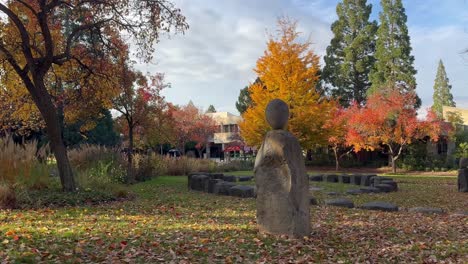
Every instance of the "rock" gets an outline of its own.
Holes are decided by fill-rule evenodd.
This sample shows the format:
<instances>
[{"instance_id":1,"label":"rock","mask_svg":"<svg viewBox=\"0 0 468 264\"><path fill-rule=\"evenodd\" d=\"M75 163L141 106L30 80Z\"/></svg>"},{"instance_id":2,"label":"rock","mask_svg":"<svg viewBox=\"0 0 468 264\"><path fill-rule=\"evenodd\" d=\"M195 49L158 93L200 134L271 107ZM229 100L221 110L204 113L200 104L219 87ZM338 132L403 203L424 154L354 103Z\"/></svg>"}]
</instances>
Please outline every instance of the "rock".
<instances>
[{"instance_id":1,"label":"rock","mask_svg":"<svg viewBox=\"0 0 468 264\"><path fill-rule=\"evenodd\" d=\"M371 178L371 186L373 186L377 184L381 184L381 182L385 180L389 181L393 181L393 179L388 177L384 177L379 176Z\"/></svg>"},{"instance_id":2,"label":"rock","mask_svg":"<svg viewBox=\"0 0 468 264\"><path fill-rule=\"evenodd\" d=\"M336 192L335 192L327 192L324 194L331 196L336 196L340 194Z\"/></svg>"},{"instance_id":3,"label":"rock","mask_svg":"<svg viewBox=\"0 0 468 264\"><path fill-rule=\"evenodd\" d=\"M191 190L204 191L205 187L205 181L207 181L210 179L208 175L193 175L191 178L190 184L190 188Z\"/></svg>"},{"instance_id":4,"label":"rock","mask_svg":"<svg viewBox=\"0 0 468 264\"><path fill-rule=\"evenodd\" d=\"M458 172L458 191L461 192L468 192L468 168L463 168L465 169L459 169Z\"/></svg>"},{"instance_id":5,"label":"rock","mask_svg":"<svg viewBox=\"0 0 468 264\"><path fill-rule=\"evenodd\" d=\"M223 173L211 173L209 174L210 178L215 179L223 179L224 175Z\"/></svg>"},{"instance_id":6,"label":"rock","mask_svg":"<svg viewBox=\"0 0 468 264\"><path fill-rule=\"evenodd\" d=\"M229 191L231 187L235 186L235 184L231 182L220 181L216 183L213 188L213 192L214 194L223 195L229 195L230 192Z\"/></svg>"},{"instance_id":7,"label":"rock","mask_svg":"<svg viewBox=\"0 0 468 264\"><path fill-rule=\"evenodd\" d=\"M248 198L256 196L255 195L254 188L253 186L241 185L237 185L232 187L229 189L229 194L232 196L240 197L244 198Z\"/></svg>"},{"instance_id":8,"label":"rock","mask_svg":"<svg viewBox=\"0 0 468 264\"><path fill-rule=\"evenodd\" d=\"M237 177L232 175L224 175L222 178L223 181L231 182L235 182L237 181Z\"/></svg>"},{"instance_id":9,"label":"rock","mask_svg":"<svg viewBox=\"0 0 468 264\"><path fill-rule=\"evenodd\" d=\"M250 181L253 179L253 176L239 176L238 178L239 182L243 182Z\"/></svg>"},{"instance_id":10,"label":"rock","mask_svg":"<svg viewBox=\"0 0 468 264\"><path fill-rule=\"evenodd\" d=\"M363 204L360 208L368 210L372 210L389 211L398 211L398 206L395 205L387 202L377 201L373 201L375 202L370 202Z\"/></svg>"},{"instance_id":11,"label":"rock","mask_svg":"<svg viewBox=\"0 0 468 264\"><path fill-rule=\"evenodd\" d=\"M338 199L333 199L325 200L325 204L328 205L342 207L350 208L354 208L354 203L350 199L342 198L336 198Z\"/></svg>"},{"instance_id":12,"label":"rock","mask_svg":"<svg viewBox=\"0 0 468 264\"><path fill-rule=\"evenodd\" d=\"M309 176L309 180L312 181L320 182L323 181L323 175L316 175L314 176Z\"/></svg>"},{"instance_id":13,"label":"rock","mask_svg":"<svg viewBox=\"0 0 468 264\"><path fill-rule=\"evenodd\" d=\"M466 168L468 167L468 158L460 158L459 164L459 168L461 169Z\"/></svg>"},{"instance_id":14,"label":"rock","mask_svg":"<svg viewBox=\"0 0 468 264\"><path fill-rule=\"evenodd\" d=\"M394 192L392 191L396 191L398 190L398 186L397 183L392 180L384 180L379 184L385 184L390 185L392 186L392 190L390 191Z\"/></svg>"},{"instance_id":15,"label":"rock","mask_svg":"<svg viewBox=\"0 0 468 264\"><path fill-rule=\"evenodd\" d=\"M217 179L210 179L206 181L205 182L204 191L208 193L213 193L214 191L214 186L219 182L223 180Z\"/></svg>"},{"instance_id":16,"label":"rock","mask_svg":"<svg viewBox=\"0 0 468 264\"><path fill-rule=\"evenodd\" d=\"M310 204L311 205L318 205L318 202L316 198L315 197L311 197L309 198Z\"/></svg>"},{"instance_id":17,"label":"rock","mask_svg":"<svg viewBox=\"0 0 468 264\"><path fill-rule=\"evenodd\" d=\"M328 182L337 183L338 181L338 176L336 175L330 174L332 175L325 175L324 177L324 181Z\"/></svg>"},{"instance_id":18,"label":"rock","mask_svg":"<svg viewBox=\"0 0 468 264\"><path fill-rule=\"evenodd\" d=\"M379 189L382 192L391 192L395 189L394 188L392 185L386 184L378 184L374 185L374 187Z\"/></svg>"},{"instance_id":19,"label":"rock","mask_svg":"<svg viewBox=\"0 0 468 264\"><path fill-rule=\"evenodd\" d=\"M361 181L361 175L350 175L350 184L359 185L360 185Z\"/></svg>"},{"instance_id":20,"label":"rock","mask_svg":"<svg viewBox=\"0 0 468 264\"><path fill-rule=\"evenodd\" d=\"M468 211L464 211L466 212L458 212L451 215L456 216L464 216L462 217L467 216L468 216Z\"/></svg>"},{"instance_id":21,"label":"rock","mask_svg":"<svg viewBox=\"0 0 468 264\"><path fill-rule=\"evenodd\" d=\"M269 124L274 130L278 130L283 129L285 128L289 118L289 109L287 104L283 101L279 99L274 99L269 102L266 108L265 115L266 113L266 119Z\"/></svg>"},{"instance_id":22,"label":"rock","mask_svg":"<svg viewBox=\"0 0 468 264\"><path fill-rule=\"evenodd\" d=\"M349 184L350 182L350 176L348 175L338 175L338 182L341 183Z\"/></svg>"},{"instance_id":23,"label":"rock","mask_svg":"<svg viewBox=\"0 0 468 264\"><path fill-rule=\"evenodd\" d=\"M310 189L308 190L313 191L321 191L324 189L320 187L316 187L312 186L308 188Z\"/></svg>"},{"instance_id":24,"label":"rock","mask_svg":"<svg viewBox=\"0 0 468 264\"><path fill-rule=\"evenodd\" d=\"M375 187L367 186L369 187L363 187L359 189L362 191L364 192L362 193L379 193L381 192L380 189L379 189Z\"/></svg>"},{"instance_id":25,"label":"rock","mask_svg":"<svg viewBox=\"0 0 468 264\"><path fill-rule=\"evenodd\" d=\"M362 175L361 178L360 185L363 186L370 186L371 184L371 180L373 177L377 177L377 175Z\"/></svg>"},{"instance_id":26,"label":"rock","mask_svg":"<svg viewBox=\"0 0 468 264\"><path fill-rule=\"evenodd\" d=\"M267 133L263 143L257 154L254 171L257 191L257 197L256 201L257 209L257 221L258 227L261 233L282 234L298 238L310 235L310 211L309 184L301 148L298 141L290 132L282 130L272 130ZM289 116L283 114L276 118L282 120L272 120L273 118L269 112L275 104L270 103L267 109L267 119L274 128L284 127L284 117ZM280 103L277 108L283 108Z\"/></svg>"},{"instance_id":27,"label":"rock","mask_svg":"<svg viewBox=\"0 0 468 264\"><path fill-rule=\"evenodd\" d=\"M414 207L416 208L411 208L407 211L411 212L427 214L443 214L444 212L444 210L440 208L422 207Z\"/></svg>"},{"instance_id":28,"label":"rock","mask_svg":"<svg viewBox=\"0 0 468 264\"><path fill-rule=\"evenodd\" d=\"M359 189L350 189L352 190L347 190L346 193L347 194L355 195L364 193L365 192Z\"/></svg>"}]
</instances>

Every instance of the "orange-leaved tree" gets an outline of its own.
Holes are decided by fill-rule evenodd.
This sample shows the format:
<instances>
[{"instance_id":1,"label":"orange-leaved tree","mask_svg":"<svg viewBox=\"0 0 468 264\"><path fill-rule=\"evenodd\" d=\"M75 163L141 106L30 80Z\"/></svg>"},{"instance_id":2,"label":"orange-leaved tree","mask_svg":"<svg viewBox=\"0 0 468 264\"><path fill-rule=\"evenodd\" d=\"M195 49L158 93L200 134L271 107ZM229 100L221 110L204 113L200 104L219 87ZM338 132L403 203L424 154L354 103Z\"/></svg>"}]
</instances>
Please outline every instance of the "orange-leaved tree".
<instances>
[{"instance_id":1,"label":"orange-leaved tree","mask_svg":"<svg viewBox=\"0 0 468 264\"><path fill-rule=\"evenodd\" d=\"M239 124L242 136L248 145L258 147L261 143L265 134L271 129L265 120L265 109L270 100L278 98L286 102L290 109L290 117L287 129L296 136L304 149L310 149L327 143L326 131L323 127L328 117L334 103L323 98L316 92L315 87L319 77L319 57L312 51L310 40L303 43L298 42L297 22L282 17L278 22L277 36L270 36L264 55L258 59L255 71L261 81L251 84L249 88L252 104L243 114L243 121Z\"/></svg>"},{"instance_id":2,"label":"orange-leaved tree","mask_svg":"<svg viewBox=\"0 0 468 264\"><path fill-rule=\"evenodd\" d=\"M347 116L347 120L348 132L346 136L346 141L348 145L352 145L355 152L362 150L374 150L378 149L387 151L391 159L392 171L396 174L396 162L408 145L415 140L422 139L428 139L433 141L437 141L442 131L442 123L430 109L425 120L419 120L417 116L417 111L415 107L416 97L414 93L407 93L403 94L397 89L386 89L386 92L375 93L369 97L366 105L362 106L355 104L350 107Z\"/></svg>"}]
</instances>

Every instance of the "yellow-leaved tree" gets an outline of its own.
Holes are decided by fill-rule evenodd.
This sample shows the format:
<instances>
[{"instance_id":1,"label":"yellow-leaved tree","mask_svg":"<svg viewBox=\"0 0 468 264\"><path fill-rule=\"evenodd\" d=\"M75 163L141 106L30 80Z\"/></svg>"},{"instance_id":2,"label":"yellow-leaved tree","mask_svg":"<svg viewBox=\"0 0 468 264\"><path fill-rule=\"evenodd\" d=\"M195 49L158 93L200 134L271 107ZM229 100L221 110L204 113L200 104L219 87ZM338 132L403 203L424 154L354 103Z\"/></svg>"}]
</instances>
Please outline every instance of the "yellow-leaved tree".
<instances>
[{"instance_id":1,"label":"yellow-leaved tree","mask_svg":"<svg viewBox=\"0 0 468 264\"><path fill-rule=\"evenodd\" d=\"M277 98L281 99L289 105L290 111L290 116L287 129L297 137L304 150L311 149L317 146L327 144L327 133L324 126L334 105L334 102L320 96L315 89L319 76L319 58L312 50L310 40L303 43L298 42L297 22L286 18L280 18L278 22L277 36L270 36L264 55L258 59L255 71L261 81L253 83L249 88L252 104L243 114L243 121L239 124L242 136L248 145L259 147L266 133L271 129L265 119L265 109L270 100Z\"/></svg>"}]
</instances>

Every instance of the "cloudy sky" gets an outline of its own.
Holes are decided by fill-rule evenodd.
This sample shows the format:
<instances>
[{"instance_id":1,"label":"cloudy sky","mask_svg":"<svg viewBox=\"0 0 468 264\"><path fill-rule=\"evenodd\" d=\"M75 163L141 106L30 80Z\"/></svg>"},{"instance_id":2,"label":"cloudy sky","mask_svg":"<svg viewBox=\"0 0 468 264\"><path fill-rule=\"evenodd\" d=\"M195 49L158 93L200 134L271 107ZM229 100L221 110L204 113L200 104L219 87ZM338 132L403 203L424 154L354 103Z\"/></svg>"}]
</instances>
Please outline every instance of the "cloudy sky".
<instances>
[{"instance_id":1,"label":"cloudy sky","mask_svg":"<svg viewBox=\"0 0 468 264\"><path fill-rule=\"evenodd\" d=\"M304 38L310 37L314 44L313 48L316 53L323 56L332 36L330 25L337 17L335 11L337 0L173 0L187 18L190 28L185 35L172 36L164 39L158 44L154 62L150 64L139 64L138 68L144 72L164 72L172 87L164 92L169 101L179 104L186 104L190 99L197 105L205 109L212 103L218 111L227 111L238 114L235 105L240 90L255 79L253 69L257 60L265 51L268 32L274 32L277 18L281 16L288 16L299 21L299 31L303 33ZM438 60L442 59L452 86L452 90L457 106L468 108L468 54L462 54L468 47L468 0L403 0L408 18L408 24L417 74L417 91L423 102L423 108L432 105L432 91ZM373 7L372 19L378 19L380 8L379 0L371 0Z\"/></svg>"}]
</instances>

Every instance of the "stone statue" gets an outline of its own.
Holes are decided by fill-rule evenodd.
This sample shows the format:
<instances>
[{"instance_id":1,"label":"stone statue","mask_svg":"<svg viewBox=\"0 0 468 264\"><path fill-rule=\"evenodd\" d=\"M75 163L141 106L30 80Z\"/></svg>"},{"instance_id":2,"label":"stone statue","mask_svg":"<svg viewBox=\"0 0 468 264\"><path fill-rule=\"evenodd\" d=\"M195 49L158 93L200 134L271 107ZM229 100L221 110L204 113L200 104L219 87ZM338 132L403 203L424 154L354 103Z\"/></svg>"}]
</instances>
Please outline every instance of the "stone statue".
<instances>
[{"instance_id":1,"label":"stone statue","mask_svg":"<svg viewBox=\"0 0 468 264\"><path fill-rule=\"evenodd\" d=\"M257 221L260 232L275 234L283 234L298 238L310 235L309 185L302 150L297 139L289 132L285 130L289 116L289 110L287 104L283 101L279 99L274 99L268 105L266 109L266 120L273 129L266 134L264 141L258 153L256 158L254 171L257 191Z\"/></svg>"}]
</instances>

